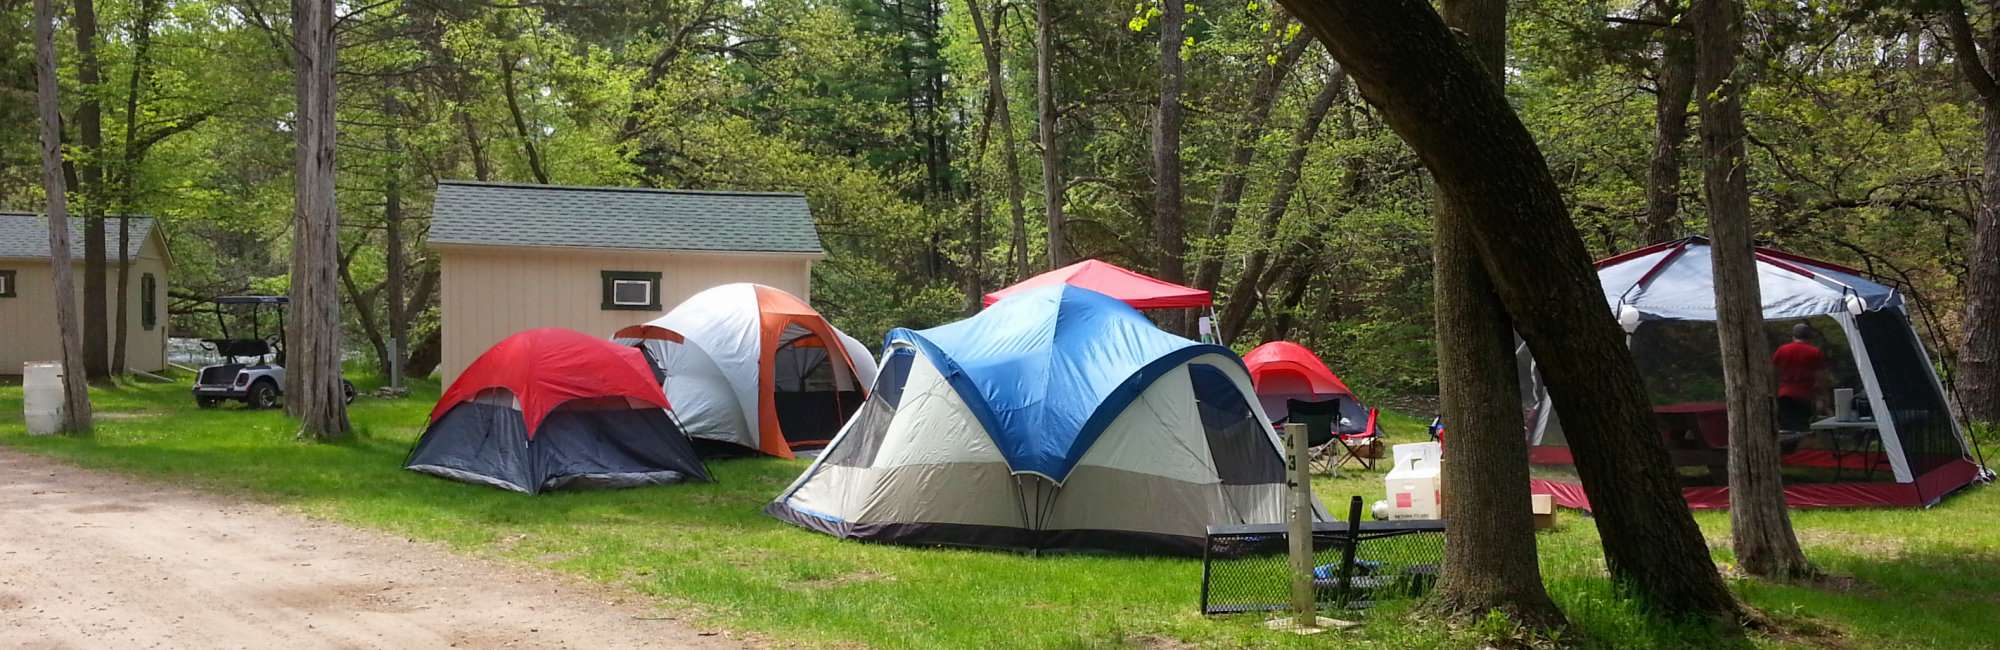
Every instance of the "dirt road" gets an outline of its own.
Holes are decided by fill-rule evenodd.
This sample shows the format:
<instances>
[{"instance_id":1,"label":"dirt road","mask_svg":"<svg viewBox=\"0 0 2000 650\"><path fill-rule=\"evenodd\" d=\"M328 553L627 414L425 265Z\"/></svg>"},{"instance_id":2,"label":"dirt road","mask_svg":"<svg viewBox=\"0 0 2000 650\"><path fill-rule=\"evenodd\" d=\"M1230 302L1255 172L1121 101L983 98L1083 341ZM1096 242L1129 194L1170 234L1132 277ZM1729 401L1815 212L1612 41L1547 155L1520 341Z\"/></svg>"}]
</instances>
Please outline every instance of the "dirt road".
<instances>
[{"instance_id":1,"label":"dirt road","mask_svg":"<svg viewBox=\"0 0 2000 650\"><path fill-rule=\"evenodd\" d=\"M648 607L611 601L637 599L611 589L447 553L434 546L303 518L274 507L85 470L0 448L0 648L460 648L736 648L744 644L722 636L707 636Z\"/></svg>"}]
</instances>

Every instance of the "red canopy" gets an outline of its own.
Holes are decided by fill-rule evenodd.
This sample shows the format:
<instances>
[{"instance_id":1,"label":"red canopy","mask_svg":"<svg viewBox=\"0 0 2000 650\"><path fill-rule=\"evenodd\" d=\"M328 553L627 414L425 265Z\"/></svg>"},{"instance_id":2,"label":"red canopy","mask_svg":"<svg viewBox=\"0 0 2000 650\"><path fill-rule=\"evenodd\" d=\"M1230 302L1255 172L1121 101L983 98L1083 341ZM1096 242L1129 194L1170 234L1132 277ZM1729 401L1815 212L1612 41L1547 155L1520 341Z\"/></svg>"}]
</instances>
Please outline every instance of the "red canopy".
<instances>
[{"instance_id":1,"label":"red canopy","mask_svg":"<svg viewBox=\"0 0 2000 650\"><path fill-rule=\"evenodd\" d=\"M1275 341L1262 344L1245 355L1243 359L1251 375L1256 392L1261 395L1273 394L1284 395L1310 394L1316 396L1353 395L1347 386L1309 349L1297 343L1286 341Z\"/></svg>"},{"instance_id":2,"label":"red canopy","mask_svg":"<svg viewBox=\"0 0 2000 650\"><path fill-rule=\"evenodd\" d=\"M530 440L548 413L568 401L587 398L624 397L665 409L671 407L639 350L564 328L539 328L516 333L490 348L467 367L446 391L430 415L433 422L459 404L492 387L510 390L520 406Z\"/></svg>"},{"instance_id":3,"label":"red canopy","mask_svg":"<svg viewBox=\"0 0 2000 650\"><path fill-rule=\"evenodd\" d=\"M1058 284L1068 284L1112 296L1137 309L1186 308L1206 307L1212 304L1210 292L1163 281L1108 263L1092 259L1057 269L1029 278L1009 287L985 295L984 304L989 306L1015 293L1039 287Z\"/></svg>"}]
</instances>

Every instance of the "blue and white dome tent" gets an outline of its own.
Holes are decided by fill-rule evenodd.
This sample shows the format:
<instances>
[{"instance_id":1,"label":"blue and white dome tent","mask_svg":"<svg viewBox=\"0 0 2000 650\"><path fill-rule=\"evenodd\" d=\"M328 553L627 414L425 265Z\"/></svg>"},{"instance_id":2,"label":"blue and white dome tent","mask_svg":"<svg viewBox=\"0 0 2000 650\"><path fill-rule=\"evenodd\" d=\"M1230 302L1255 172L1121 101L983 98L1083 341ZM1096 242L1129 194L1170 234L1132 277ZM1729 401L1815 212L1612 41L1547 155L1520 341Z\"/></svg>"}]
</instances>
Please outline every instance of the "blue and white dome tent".
<instances>
[{"instance_id":1,"label":"blue and white dome tent","mask_svg":"<svg viewBox=\"0 0 2000 650\"><path fill-rule=\"evenodd\" d=\"M1285 460L1240 358L1226 348L1191 341L1160 330L1139 312L1107 295L1060 284L1014 295L966 320L926 330L893 330L872 396L812 466L765 510L779 519L840 537L918 545L985 547L1032 552L1119 552L1199 555L1208 525L1278 523L1285 521Z\"/></svg>"}]
</instances>

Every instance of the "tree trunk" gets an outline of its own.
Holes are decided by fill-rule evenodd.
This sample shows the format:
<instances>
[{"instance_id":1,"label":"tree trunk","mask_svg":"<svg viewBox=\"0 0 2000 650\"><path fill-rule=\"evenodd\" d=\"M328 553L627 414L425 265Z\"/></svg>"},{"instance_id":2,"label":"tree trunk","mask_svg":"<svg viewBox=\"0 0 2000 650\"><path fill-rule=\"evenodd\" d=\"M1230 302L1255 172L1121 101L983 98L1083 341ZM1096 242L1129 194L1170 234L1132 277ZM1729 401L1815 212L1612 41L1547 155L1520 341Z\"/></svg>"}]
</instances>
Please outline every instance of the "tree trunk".
<instances>
[{"instance_id":1,"label":"tree trunk","mask_svg":"<svg viewBox=\"0 0 2000 650\"><path fill-rule=\"evenodd\" d=\"M335 45L332 0L293 0L294 53L296 64L297 107L294 127L297 143L295 208L291 281L292 318L288 321L286 410L301 421L300 438L323 441L344 438L350 434L341 379L341 317L336 271L338 255L338 214L335 199Z\"/></svg>"},{"instance_id":2,"label":"tree trunk","mask_svg":"<svg viewBox=\"0 0 2000 650\"><path fill-rule=\"evenodd\" d=\"M1433 175L1442 198L1465 210L1482 262L1518 330L1536 356L1565 425L1578 472L1590 498L1612 578L1647 607L1668 618L1704 617L1732 626L1741 613L1718 573L1684 500L1661 439L1653 435L1649 402L1620 330L1606 307L1591 261L1537 145L1473 53L1461 46L1425 0L1284 0L1287 7L1308 25Z\"/></svg>"},{"instance_id":3,"label":"tree trunk","mask_svg":"<svg viewBox=\"0 0 2000 650\"><path fill-rule=\"evenodd\" d=\"M61 341L64 382L63 416L59 427L64 433L83 434L92 430L92 409L86 379L77 372L84 366L82 338L73 279L67 201L67 187L62 166L61 120L54 32L55 11L52 0L34 0L37 100L40 128L43 181L48 203L46 214L48 221L50 254L57 325Z\"/></svg>"},{"instance_id":4,"label":"tree trunk","mask_svg":"<svg viewBox=\"0 0 2000 650\"><path fill-rule=\"evenodd\" d=\"M1967 255L1969 272L1964 283L1966 288L1962 341L1959 351L1959 400L1963 414L1971 420L2000 426L2000 102L1988 101L1985 110L1985 148L1982 193L1976 219L1973 241Z\"/></svg>"},{"instance_id":5,"label":"tree trunk","mask_svg":"<svg viewBox=\"0 0 2000 650\"><path fill-rule=\"evenodd\" d=\"M990 209L982 195L984 185L981 181L984 171L994 121L996 117L997 99L993 86L989 85L989 92L982 105L982 114L976 137L968 180L968 196L971 212L971 232L966 244L967 267L964 279L965 303L964 311L969 315L975 313L981 308L985 291L984 278L984 263L986 244L986 230ZM978 19L978 7L969 0L973 16Z\"/></svg>"},{"instance_id":6,"label":"tree trunk","mask_svg":"<svg viewBox=\"0 0 2000 650\"><path fill-rule=\"evenodd\" d=\"M1687 108L1692 96L1694 58L1688 35L1683 27L1676 26L1660 29L1663 50L1658 73L1655 102L1656 132L1648 173L1648 200L1643 235L1649 243L1674 239L1680 235L1679 193L1682 176L1680 145L1687 137ZM1661 0L1657 3L1662 19L1670 22L1678 13L1676 0Z\"/></svg>"},{"instance_id":7,"label":"tree trunk","mask_svg":"<svg viewBox=\"0 0 2000 650\"><path fill-rule=\"evenodd\" d=\"M1281 49L1275 62L1256 61L1259 71L1258 82L1251 95L1248 116L1236 133L1226 171L1218 187L1208 224L1205 247L1201 250L1193 287L1213 292L1219 284L1227 238L1233 230L1247 182L1246 174L1255 153L1257 144L1265 132L1269 117L1277 103L1283 83L1313 41L1310 36L1301 34Z\"/></svg>"},{"instance_id":8,"label":"tree trunk","mask_svg":"<svg viewBox=\"0 0 2000 650\"><path fill-rule=\"evenodd\" d=\"M123 152L117 173L116 208L119 235L117 244L118 258L111 363L112 373L126 373L129 330L128 304L131 269L129 216L135 201L137 168L144 155L138 127L142 92L150 88L151 70L151 36L153 24L157 19L162 0L140 0L132 38L131 68L128 79L126 96Z\"/></svg>"},{"instance_id":9,"label":"tree trunk","mask_svg":"<svg viewBox=\"0 0 2000 650\"><path fill-rule=\"evenodd\" d=\"M1160 87L1153 137L1153 166L1155 186L1153 212L1153 228L1156 272L1159 279L1178 284L1186 282L1181 145L1181 135L1184 119L1181 97L1185 83L1185 67L1181 57L1186 0L1160 0L1163 11L1160 17L1159 56ZM1167 316L1168 329L1184 335L1190 329L1184 309Z\"/></svg>"},{"instance_id":10,"label":"tree trunk","mask_svg":"<svg viewBox=\"0 0 2000 650\"><path fill-rule=\"evenodd\" d=\"M1447 195L1440 197L1435 225L1434 272L1436 339L1441 414L1451 429L1452 462L1443 464L1443 498L1454 514L1447 535L1445 561L1434 603L1445 614L1473 621L1497 609L1528 628L1551 629L1563 626L1565 618L1543 588L1530 505L1528 451L1522 429L1512 323L1480 261L1469 211ZM1504 85L1507 18L1506 0L1445 0L1439 4L1445 22L1461 34L1497 85Z\"/></svg>"},{"instance_id":11,"label":"tree trunk","mask_svg":"<svg viewBox=\"0 0 2000 650\"><path fill-rule=\"evenodd\" d=\"M402 107L399 100L392 94L385 100L384 111L391 122L385 134L388 162L384 192L385 200L384 216L386 259L386 304L384 312L393 346L383 364L382 371L385 376L390 376L405 364L400 362L407 357L409 319L405 317L406 308L404 290L408 271L403 239L403 223L405 219L402 201L401 181L403 148L401 134Z\"/></svg>"},{"instance_id":12,"label":"tree trunk","mask_svg":"<svg viewBox=\"0 0 2000 650\"><path fill-rule=\"evenodd\" d=\"M2000 28L1985 34L1984 54L1960 0L1945 0L1941 13L1950 34L1955 60L1963 76L1983 102L1985 141L1981 190L1967 262L1962 338L1959 348L1958 399L1963 416L1976 422L2000 423L2000 84L1996 84L1991 71L1996 67L1992 57L2000 48Z\"/></svg>"},{"instance_id":13,"label":"tree trunk","mask_svg":"<svg viewBox=\"0 0 2000 650\"><path fill-rule=\"evenodd\" d=\"M1066 184L1060 166L1061 157L1057 141L1057 114L1052 62L1053 0L1036 0L1037 22L1036 55L1038 137L1042 167L1043 201L1047 227L1047 246L1051 269L1067 265L1069 260L1066 244L1064 209Z\"/></svg>"},{"instance_id":14,"label":"tree trunk","mask_svg":"<svg viewBox=\"0 0 2000 650\"><path fill-rule=\"evenodd\" d=\"M1738 62L1741 45L1740 0L1697 0L1690 14L1697 50L1696 80L1702 119L1700 124L1718 332L1728 414L1728 457L1732 545L1739 565L1750 575L1784 579L1806 577L1813 573L1794 535L1783 490L1772 403L1776 397L1770 347L1764 335L1764 321L1749 213L1746 136L1740 96L1748 86Z\"/></svg>"},{"instance_id":15,"label":"tree trunk","mask_svg":"<svg viewBox=\"0 0 2000 650\"><path fill-rule=\"evenodd\" d=\"M1250 252L1244 268L1231 289L1217 328L1218 339L1226 345L1244 331L1259 299L1256 289L1270 257L1269 246L1296 190L1310 146L1330 109L1346 91L1346 77L1343 71L1336 69L1330 75L1307 109L1304 121L1294 133L1287 162L1276 179L1270 200L1260 220L1256 240L1260 244Z\"/></svg>"},{"instance_id":16,"label":"tree trunk","mask_svg":"<svg viewBox=\"0 0 2000 650\"><path fill-rule=\"evenodd\" d=\"M1266 284L1282 286L1283 292L1276 301L1266 326L1265 340L1286 340L1290 338L1297 319L1293 318L1293 312L1302 301L1310 285L1310 281L1317 270L1319 238L1315 235L1309 235L1306 239L1294 244L1284 255L1285 259L1265 275L1272 276Z\"/></svg>"},{"instance_id":17,"label":"tree trunk","mask_svg":"<svg viewBox=\"0 0 2000 650\"><path fill-rule=\"evenodd\" d=\"M98 32L93 0L75 0L72 6L78 57L77 74L82 93L78 101L76 126L79 132L80 160L77 164L78 183L75 188L81 198L81 211L85 225L83 337L86 375L93 381L109 377L107 296L106 233L104 220L103 151L100 66L96 51Z\"/></svg>"},{"instance_id":18,"label":"tree trunk","mask_svg":"<svg viewBox=\"0 0 2000 650\"><path fill-rule=\"evenodd\" d=\"M505 102L531 172L540 184L550 184L550 178L543 165L535 140L518 102L515 81L515 71L516 61L513 54L503 49L498 55Z\"/></svg>"},{"instance_id":19,"label":"tree trunk","mask_svg":"<svg viewBox=\"0 0 2000 650\"><path fill-rule=\"evenodd\" d=\"M1027 277L1031 272L1026 238L1025 193L1021 176L1008 93L1006 89L1002 56L1004 44L1000 40L1000 29L1003 24L1005 3L996 3L993 9L992 25L989 29L976 0L966 0L970 17L981 46L987 77L989 99L1002 136L1003 163L1006 169L1007 189L1011 223L1010 244L1010 262L1015 280Z\"/></svg>"}]
</instances>

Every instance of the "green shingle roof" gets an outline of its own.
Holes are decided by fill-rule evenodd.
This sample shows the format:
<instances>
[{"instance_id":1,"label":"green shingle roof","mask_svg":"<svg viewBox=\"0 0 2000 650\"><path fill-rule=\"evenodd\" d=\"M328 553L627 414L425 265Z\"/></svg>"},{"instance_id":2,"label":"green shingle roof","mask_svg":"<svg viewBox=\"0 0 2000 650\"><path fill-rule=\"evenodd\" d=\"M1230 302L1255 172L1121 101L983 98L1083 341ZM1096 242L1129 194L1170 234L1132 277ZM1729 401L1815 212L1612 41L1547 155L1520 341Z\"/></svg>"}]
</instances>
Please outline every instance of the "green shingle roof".
<instances>
[{"instance_id":1,"label":"green shingle roof","mask_svg":"<svg viewBox=\"0 0 2000 650\"><path fill-rule=\"evenodd\" d=\"M804 194L557 186L444 180L436 191L429 242L435 244L638 249L647 250L780 252L818 254L823 252Z\"/></svg>"},{"instance_id":2,"label":"green shingle roof","mask_svg":"<svg viewBox=\"0 0 2000 650\"><path fill-rule=\"evenodd\" d=\"M49 257L49 233L45 220L40 214L24 212L0 212L0 259L45 259ZM155 223L151 217L130 217L129 257L137 258ZM82 260L84 256L84 219L72 216L69 220L72 258ZM116 260L117 252L109 247L117 246L117 227L115 219L106 219L107 258Z\"/></svg>"}]
</instances>

